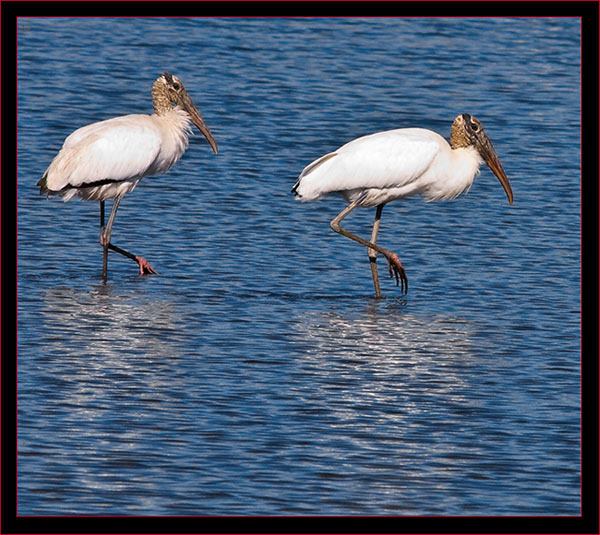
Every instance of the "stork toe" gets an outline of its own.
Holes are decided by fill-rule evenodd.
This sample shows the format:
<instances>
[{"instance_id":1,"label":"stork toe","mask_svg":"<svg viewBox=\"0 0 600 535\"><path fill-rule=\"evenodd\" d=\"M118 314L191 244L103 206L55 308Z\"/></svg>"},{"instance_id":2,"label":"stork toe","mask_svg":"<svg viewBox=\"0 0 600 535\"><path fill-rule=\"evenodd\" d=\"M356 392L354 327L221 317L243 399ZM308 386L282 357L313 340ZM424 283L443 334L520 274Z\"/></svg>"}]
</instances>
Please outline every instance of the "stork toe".
<instances>
[{"instance_id":1,"label":"stork toe","mask_svg":"<svg viewBox=\"0 0 600 535\"><path fill-rule=\"evenodd\" d=\"M396 279L396 286L401 285L401 290L403 294L406 294L408 289L408 280L403 266L397 255L395 253L391 253L388 257L387 255L389 273L391 277Z\"/></svg>"},{"instance_id":2,"label":"stork toe","mask_svg":"<svg viewBox=\"0 0 600 535\"><path fill-rule=\"evenodd\" d=\"M139 265L140 269L140 275L151 274L157 274L157 271L154 270L151 265L147 262L145 258L136 255L136 259Z\"/></svg>"}]
</instances>

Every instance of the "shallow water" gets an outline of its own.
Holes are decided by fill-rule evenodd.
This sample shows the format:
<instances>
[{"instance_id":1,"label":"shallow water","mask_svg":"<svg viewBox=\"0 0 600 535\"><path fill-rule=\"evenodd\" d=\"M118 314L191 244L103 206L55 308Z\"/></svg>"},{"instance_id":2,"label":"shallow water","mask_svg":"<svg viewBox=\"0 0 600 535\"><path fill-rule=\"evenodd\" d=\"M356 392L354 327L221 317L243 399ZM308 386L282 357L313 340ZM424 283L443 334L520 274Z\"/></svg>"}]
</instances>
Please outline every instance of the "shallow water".
<instances>
[{"instance_id":1,"label":"shallow water","mask_svg":"<svg viewBox=\"0 0 600 535\"><path fill-rule=\"evenodd\" d=\"M20 19L18 82L18 510L20 514L226 514L575 515L580 513L580 29L577 19L61 19ZM511 207L490 169L484 168L468 194L452 202L426 203L418 198L392 203L384 210L378 242L398 253L408 271L409 293L403 297L380 260L384 299L375 301L366 250L329 230L328 223L345 205L336 196L311 204L296 203L289 191L305 164L356 137L393 127L420 126L448 135L453 118L464 111L481 119L509 176L516 200ZM78 126L125 113L150 113L150 84L166 69L181 77L220 147L217 157L198 134L181 160L167 175L147 178L120 204L112 241L147 258L160 274L140 278L132 261L111 255L108 284L102 285L97 203L45 199L35 185L66 136ZM347 220L347 227L368 237L375 210L356 210Z\"/></svg>"}]
</instances>

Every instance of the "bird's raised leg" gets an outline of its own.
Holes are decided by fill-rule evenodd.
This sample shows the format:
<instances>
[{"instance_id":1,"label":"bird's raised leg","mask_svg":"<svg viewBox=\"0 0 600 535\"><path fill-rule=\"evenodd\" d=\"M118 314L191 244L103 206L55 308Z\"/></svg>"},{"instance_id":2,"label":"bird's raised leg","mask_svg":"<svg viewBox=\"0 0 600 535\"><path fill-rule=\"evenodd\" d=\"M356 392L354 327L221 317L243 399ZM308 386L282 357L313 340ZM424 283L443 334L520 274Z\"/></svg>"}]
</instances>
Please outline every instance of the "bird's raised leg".
<instances>
[{"instance_id":1,"label":"bird's raised leg","mask_svg":"<svg viewBox=\"0 0 600 535\"><path fill-rule=\"evenodd\" d=\"M375 289L376 297L380 298L381 294L376 263L377 252L373 249L369 247L368 252L374 285ZM382 204L376 207L376 213L370 242L374 244L376 243L379 227L382 210L384 205Z\"/></svg>"},{"instance_id":2,"label":"bird's raised leg","mask_svg":"<svg viewBox=\"0 0 600 535\"><path fill-rule=\"evenodd\" d=\"M340 226L340 222L353 210L357 207L364 198L362 194L359 198L352 202L330 222L330 226L334 231L362 244L367 247L384 255L388 261L390 276L396 278L396 285L401 284L401 289L404 294L407 294L408 283L404 268L396 254L362 238L346 230Z\"/></svg>"},{"instance_id":3,"label":"bird's raised leg","mask_svg":"<svg viewBox=\"0 0 600 535\"><path fill-rule=\"evenodd\" d=\"M106 228L104 228L104 201L101 201L101 229L100 242L104 249L103 274L103 279L106 283L107 275L107 254L109 248L135 261L139 266L141 275L148 274L156 274L157 273L144 258L128 252L112 244L110 241L114 220L120 201L122 197L120 196L115 198L108 224Z\"/></svg>"}]
</instances>

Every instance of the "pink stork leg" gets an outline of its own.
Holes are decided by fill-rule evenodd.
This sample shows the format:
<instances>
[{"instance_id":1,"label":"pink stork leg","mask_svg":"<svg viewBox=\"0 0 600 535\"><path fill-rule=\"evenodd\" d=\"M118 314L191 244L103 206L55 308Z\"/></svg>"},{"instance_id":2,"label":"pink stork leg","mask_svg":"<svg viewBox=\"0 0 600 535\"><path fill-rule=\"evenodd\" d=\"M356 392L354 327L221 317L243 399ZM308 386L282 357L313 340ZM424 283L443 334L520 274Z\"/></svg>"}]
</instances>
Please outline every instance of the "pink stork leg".
<instances>
[{"instance_id":1,"label":"pink stork leg","mask_svg":"<svg viewBox=\"0 0 600 535\"><path fill-rule=\"evenodd\" d=\"M369 248L368 252L374 285L375 289L376 297L381 297L380 285L379 282L376 262L377 252L373 249ZM376 213L375 220L373 226L371 238L370 242L374 244L376 243L379 227L382 210L384 205L382 204L376 207Z\"/></svg>"},{"instance_id":2,"label":"pink stork leg","mask_svg":"<svg viewBox=\"0 0 600 535\"><path fill-rule=\"evenodd\" d=\"M340 226L340 222L353 210L359 205L364 196L364 194L351 203L330 222L330 226L334 231L347 237L369 248L369 251L375 251L384 255L388 261L389 272L391 277L395 277L397 286L401 284L401 289L402 293L406 294L408 289L408 282L404 268L397 255L394 253L362 238L346 230ZM378 228L381 211L378 206L378 212L379 218L376 217L375 224ZM375 289L377 294L378 283L378 279L376 283L374 274ZM372 232L376 235L375 227ZM378 293L377 297L382 296ZM372 273L375 273L372 268Z\"/></svg>"},{"instance_id":3,"label":"pink stork leg","mask_svg":"<svg viewBox=\"0 0 600 535\"><path fill-rule=\"evenodd\" d=\"M103 282L106 283L107 278L108 249L111 249L135 261L138 265L140 269L140 275L157 273L143 257L132 254L112 244L110 240L115 216L122 197L115 198L108 224L106 228L104 226L104 200L100 201L100 220L101 227L100 242L103 247Z\"/></svg>"}]
</instances>

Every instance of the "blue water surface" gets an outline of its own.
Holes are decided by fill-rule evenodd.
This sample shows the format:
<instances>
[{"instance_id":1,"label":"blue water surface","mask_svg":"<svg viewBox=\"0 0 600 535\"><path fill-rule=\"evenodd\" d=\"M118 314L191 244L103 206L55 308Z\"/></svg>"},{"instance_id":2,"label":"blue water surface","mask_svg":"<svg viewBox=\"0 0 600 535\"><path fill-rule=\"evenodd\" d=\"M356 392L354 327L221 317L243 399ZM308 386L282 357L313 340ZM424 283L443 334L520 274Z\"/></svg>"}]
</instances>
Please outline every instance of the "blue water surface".
<instances>
[{"instance_id":1,"label":"blue water surface","mask_svg":"<svg viewBox=\"0 0 600 535\"><path fill-rule=\"evenodd\" d=\"M18 512L22 515L120 514L135 515L580 515L580 200L580 23L578 19L261 18L20 18L18 25ZM510 180L516 200L511 207L492 171L484 167L468 194L450 202L428 203L417 197L391 203L384 209L378 243L398 253L406 268L410 289L404 297L378 261L385 299L375 300L366 249L330 230L328 223L346 204L336 195L315 203L296 203L290 190L303 166L354 138L382 130L419 126L447 136L454 117L465 111L483 122ZM141 277L131 260L110 254L108 284L102 284L98 203L44 198L35 185L69 133L85 124L128 113L152 113L150 86L163 70L180 76L220 147L217 157L197 132L180 162L164 176L146 178L121 202L113 233L114 243L148 259L160 274ZM359 235L369 236L375 209L353 211L344 224Z\"/></svg>"}]
</instances>

